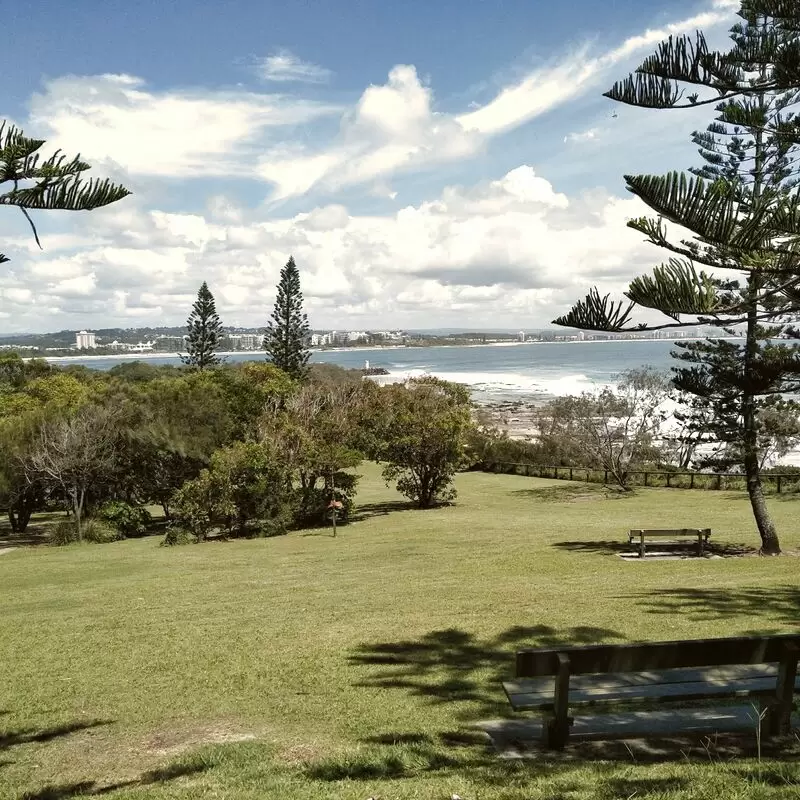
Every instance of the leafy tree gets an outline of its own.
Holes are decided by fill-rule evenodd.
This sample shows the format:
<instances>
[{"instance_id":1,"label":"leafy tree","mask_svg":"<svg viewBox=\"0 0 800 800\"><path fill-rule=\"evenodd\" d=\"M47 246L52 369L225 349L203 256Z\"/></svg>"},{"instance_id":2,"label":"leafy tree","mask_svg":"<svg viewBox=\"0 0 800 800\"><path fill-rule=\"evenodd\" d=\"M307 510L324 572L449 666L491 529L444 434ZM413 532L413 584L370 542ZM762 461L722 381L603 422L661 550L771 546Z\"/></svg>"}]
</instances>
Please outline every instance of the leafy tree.
<instances>
[{"instance_id":1,"label":"leafy tree","mask_svg":"<svg viewBox=\"0 0 800 800\"><path fill-rule=\"evenodd\" d=\"M19 207L30 225L37 243L41 247L37 231L28 210L90 210L107 205L122 199L130 194L128 190L107 180L90 179L86 181L80 175L91 167L77 156L69 160L60 150L44 160L39 152L46 140L29 138L17 127L4 122L0 126L0 184L9 183L14 187L0 195L0 205ZM6 255L0 254L0 263L8 261Z\"/></svg>"},{"instance_id":2,"label":"leafy tree","mask_svg":"<svg viewBox=\"0 0 800 800\"><path fill-rule=\"evenodd\" d=\"M712 51L702 34L670 38L630 76L607 92L609 98L635 106L670 110L714 103L718 115L708 129L692 136L705 162L691 177L676 172L665 176L625 176L627 187L658 215L633 219L627 224L670 255L669 261L631 282L626 294L628 304L601 297L596 288L555 324L591 330L619 332L705 324L733 334L744 325L745 344L719 340L682 344L677 355L683 365L674 369L674 386L691 399L684 421L688 434L715 440L742 466L764 555L780 553L779 536L766 504L760 474L763 458L758 425L766 412L800 390L800 352L796 345L777 342L800 307L800 199L796 190L800 122L795 116L800 35L796 5L782 0L744 0L739 15L742 20L731 29L732 48L724 52ZM634 307L657 310L671 320L663 324L631 323ZM693 237L669 235L665 220L680 226Z\"/></svg>"},{"instance_id":3,"label":"leafy tree","mask_svg":"<svg viewBox=\"0 0 800 800\"><path fill-rule=\"evenodd\" d=\"M616 391L610 388L557 399L547 404L541 412L540 439L545 441L545 448L551 451L563 449L570 454L568 462L606 470L621 489L628 490L631 469L652 460L658 460L660 454L659 441L666 415L665 404L669 395L669 384L667 378L650 369L630 371L621 376Z\"/></svg>"},{"instance_id":4,"label":"leafy tree","mask_svg":"<svg viewBox=\"0 0 800 800\"><path fill-rule=\"evenodd\" d=\"M38 408L32 412L6 417L0 419L0 451L4 454L0 461L0 507L6 508L12 532L21 534L25 531L33 513L43 508L47 495L46 488L42 480L37 477L29 477L25 468L34 446L42 417L42 412Z\"/></svg>"},{"instance_id":5,"label":"leafy tree","mask_svg":"<svg viewBox=\"0 0 800 800\"><path fill-rule=\"evenodd\" d=\"M261 421L261 438L275 447L291 474L299 500L296 521L299 526L323 523L327 516L329 503L335 499L343 504L338 516L344 520L351 513L358 477L346 471L359 465L363 457L356 445L356 415L362 399L361 384L322 384L309 382L302 385L291 395L274 399Z\"/></svg>"},{"instance_id":6,"label":"leafy tree","mask_svg":"<svg viewBox=\"0 0 800 800\"><path fill-rule=\"evenodd\" d=\"M188 332L187 355L180 357L183 363L199 371L221 364L221 358L216 354L220 347L223 334L222 325L216 310L214 298L205 281L198 291L197 299L193 305L191 313L187 321Z\"/></svg>"},{"instance_id":7,"label":"leafy tree","mask_svg":"<svg viewBox=\"0 0 800 800\"><path fill-rule=\"evenodd\" d=\"M397 384L383 387L381 391L382 405L375 410L381 443L378 448L379 460L386 462L382 473L387 482L396 480L397 489L423 509L454 500L457 494L451 483L456 471L468 464L467 442L474 427L469 390L465 387L432 378L410 380L406 385Z\"/></svg>"},{"instance_id":8,"label":"leafy tree","mask_svg":"<svg viewBox=\"0 0 800 800\"><path fill-rule=\"evenodd\" d=\"M215 386L221 393L227 405L230 421L232 438L241 439L251 439L256 437L258 424L266 407L275 401L282 402L295 388L296 384L287 374L271 363L251 362L226 366L211 373L211 378Z\"/></svg>"},{"instance_id":9,"label":"leafy tree","mask_svg":"<svg viewBox=\"0 0 800 800\"><path fill-rule=\"evenodd\" d=\"M252 522L260 522L263 532L270 534L284 532L291 520L290 495L285 467L270 449L257 443L237 442L230 446L219 450L212 456L210 464L195 480L186 483L176 494L174 500L175 517L199 539L204 539L216 526L228 533L246 534Z\"/></svg>"},{"instance_id":10,"label":"leafy tree","mask_svg":"<svg viewBox=\"0 0 800 800\"><path fill-rule=\"evenodd\" d=\"M143 383L115 382L103 397L103 404L115 409L117 416L116 465L111 496L134 504L157 503L162 505L166 516L170 517L170 500L175 491L186 481L196 478L209 461L214 451L232 441L235 429L224 393L214 379L215 371L185 374L176 378L161 378Z\"/></svg>"},{"instance_id":11,"label":"leafy tree","mask_svg":"<svg viewBox=\"0 0 800 800\"><path fill-rule=\"evenodd\" d=\"M91 490L109 480L114 468L115 453L114 446L117 431L113 413L109 409L94 405L87 405L71 415L48 420L41 426L36 444L26 463L30 483L40 482L61 495L74 515L77 537L80 542L83 538L82 523L87 497Z\"/></svg>"},{"instance_id":12,"label":"leafy tree","mask_svg":"<svg viewBox=\"0 0 800 800\"><path fill-rule=\"evenodd\" d=\"M305 377L310 353L307 347L307 341L310 331L306 315L303 311L303 297L300 287L299 272L293 258L292 256L281 271L280 280L277 286L277 296L272 315L265 334L263 346L269 360L293 378L300 379Z\"/></svg>"}]
</instances>

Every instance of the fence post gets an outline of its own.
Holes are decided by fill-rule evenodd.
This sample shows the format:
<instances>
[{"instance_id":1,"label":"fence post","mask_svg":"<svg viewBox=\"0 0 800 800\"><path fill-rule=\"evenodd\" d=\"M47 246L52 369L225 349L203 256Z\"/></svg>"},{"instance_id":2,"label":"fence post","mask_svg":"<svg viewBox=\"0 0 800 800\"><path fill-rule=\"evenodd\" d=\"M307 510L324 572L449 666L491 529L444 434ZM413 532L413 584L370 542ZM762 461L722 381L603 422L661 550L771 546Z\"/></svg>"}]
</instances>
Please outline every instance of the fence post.
<instances>
[{"instance_id":1,"label":"fence post","mask_svg":"<svg viewBox=\"0 0 800 800\"><path fill-rule=\"evenodd\" d=\"M644 479L643 484L646 488L648 485L648 480L649 472L644 470L643 475L644 473Z\"/></svg>"},{"instance_id":2,"label":"fence post","mask_svg":"<svg viewBox=\"0 0 800 800\"><path fill-rule=\"evenodd\" d=\"M782 476L783 475L779 474L776 476L776 480L777 486L776 485L777 493L780 494L781 492L781 482Z\"/></svg>"},{"instance_id":3,"label":"fence post","mask_svg":"<svg viewBox=\"0 0 800 800\"><path fill-rule=\"evenodd\" d=\"M572 481L573 479L573 469L571 466L569 469L569 480ZM780 487L780 484L779 485Z\"/></svg>"},{"instance_id":4,"label":"fence post","mask_svg":"<svg viewBox=\"0 0 800 800\"><path fill-rule=\"evenodd\" d=\"M589 481L589 478L590 472L589 468L586 468L585 475L585 480L588 484Z\"/></svg>"},{"instance_id":5,"label":"fence post","mask_svg":"<svg viewBox=\"0 0 800 800\"><path fill-rule=\"evenodd\" d=\"M717 483L716 487L718 491L719 490L721 489L721 482L722 476L723 475L719 474L717 476Z\"/></svg>"},{"instance_id":6,"label":"fence post","mask_svg":"<svg viewBox=\"0 0 800 800\"><path fill-rule=\"evenodd\" d=\"M695 473L692 472L690 476L690 489L694 489Z\"/></svg>"}]
</instances>

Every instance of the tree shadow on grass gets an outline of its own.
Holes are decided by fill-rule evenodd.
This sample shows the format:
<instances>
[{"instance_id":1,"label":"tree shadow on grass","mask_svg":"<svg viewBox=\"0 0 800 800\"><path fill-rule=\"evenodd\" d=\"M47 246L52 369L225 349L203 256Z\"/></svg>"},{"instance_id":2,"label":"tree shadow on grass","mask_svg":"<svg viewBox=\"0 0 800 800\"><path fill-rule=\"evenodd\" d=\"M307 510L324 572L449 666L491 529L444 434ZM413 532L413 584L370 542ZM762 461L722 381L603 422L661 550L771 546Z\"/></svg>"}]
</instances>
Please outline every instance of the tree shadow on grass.
<instances>
[{"instance_id":1,"label":"tree shadow on grass","mask_svg":"<svg viewBox=\"0 0 800 800\"><path fill-rule=\"evenodd\" d=\"M545 625L532 626L514 626L492 638L480 639L471 633L457 629L434 631L416 640L363 644L349 658L351 665L362 668L363 679L359 686L400 689L434 703L464 703L462 718L473 719L499 714L507 715L510 711L500 683L513 677L515 651L525 647L590 644L623 639L622 635L612 630L587 626L578 626L561 630Z\"/></svg>"},{"instance_id":2,"label":"tree shadow on grass","mask_svg":"<svg viewBox=\"0 0 800 800\"><path fill-rule=\"evenodd\" d=\"M787 626L796 626L800 615L800 585L784 585L766 588L754 587L708 589L685 588L667 589L632 596L646 613L674 616L679 614L700 621L730 620L739 617L769 621L771 630L778 630Z\"/></svg>"},{"instance_id":3,"label":"tree shadow on grass","mask_svg":"<svg viewBox=\"0 0 800 800\"><path fill-rule=\"evenodd\" d=\"M564 483L517 490L510 493L516 496L543 502L563 503L570 502L575 503L597 501L609 499L622 499L632 496L632 492L623 492L598 484L572 482L564 482Z\"/></svg>"},{"instance_id":4,"label":"tree shadow on grass","mask_svg":"<svg viewBox=\"0 0 800 800\"><path fill-rule=\"evenodd\" d=\"M51 784L35 791L26 792L22 794L20 800L67 800L78 797L104 795L122 789L152 786L169 782L169 781L202 773L211 766L201 760L192 760L144 773L140 778L131 780L99 784L94 781L86 781L58 784Z\"/></svg>"},{"instance_id":5,"label":"tree shadow on grass","mask_svg":"<svg viewBox=\"0 0 800 800\"><path fill-rule=\"evenodd\" d=\"M351 523L363 521L375 517L385 516L396 512L420 510L414 504L408 501L396 500L398 501L388 501L377 503L369 503L361 505L357 505L355 511L350 517L349 522Z\"/></svg>"},{"instance_id":6,"label":"tree shadow on grass","mask_svg":"<svg viewBox=\"0 0 800 800\"><path fill-rule=\"evenodd\" d=\"M626 552L632 552L634 547L626 541L599 540L597 541L567 541L552 543L554 548L570 552L579 552L604 555L619 555Z\"/></svg>"},{"instance_id":7,"label":"tree shadow on grass","mask_svg":"<svg viewBox=\"0 0 800 800\"><path fill-rule=\"evenodd\" d=\"M399 780L439 774L451 776L455 783L467 778L471 783L491 787L502 787L507 790L515 786L524 788L534 777L538 780L545 777L559 781L561 773L573 769L575 765L558 758L538 761L515 761L500 759L490 746L486 736L476 731L453 731L438 733L393 732L365 738L358 749L349 753L305 764L304 773L308 779L327 782L352 781ZM577 782L570 780L569 786L557 784L549 788L563 792L577 791L581 788ZM597 771L602 773L609 769L609 765L597 765ZM559 797L557 793L547 797Z\"/></svg>"},{"instance_id":8,"label":"tree shadow on grass","mask_svg":"<svg viewBox=\"0 0 800 800\"><path fill-rule=\"evenodd\" d=\"M108 720L93 720L70 723L44 728L30 728L6 731L0 731L0 751L6 750L12 747L32 743L42 743L83 731L111 724Z\"/></svg>"},{"instance_id":9,"label":"tree shadow on grass","mask_svg":"<svg viewBox=\"0 0 800 800\"><path fill-rule=\"evenodd\" d=\"M556 542L552 544L553 548L570 552L582 552L601 555L621 555L626 553L634 556L638 555L638 542L629 543L626 537L619 540L606 540L588 541L584 540ZM715 556L726 558L753 556L757 555L757 549L748 545L725 542L713 542L709 541L705 548L704 558ZM679 542L659 542L656 538L647 542L648 552L668 550L670 554L680 554L692 557L698 558L696 540L687 539ZM651 554L648 559L655 560Z\"/></svg>"}]
</instances>

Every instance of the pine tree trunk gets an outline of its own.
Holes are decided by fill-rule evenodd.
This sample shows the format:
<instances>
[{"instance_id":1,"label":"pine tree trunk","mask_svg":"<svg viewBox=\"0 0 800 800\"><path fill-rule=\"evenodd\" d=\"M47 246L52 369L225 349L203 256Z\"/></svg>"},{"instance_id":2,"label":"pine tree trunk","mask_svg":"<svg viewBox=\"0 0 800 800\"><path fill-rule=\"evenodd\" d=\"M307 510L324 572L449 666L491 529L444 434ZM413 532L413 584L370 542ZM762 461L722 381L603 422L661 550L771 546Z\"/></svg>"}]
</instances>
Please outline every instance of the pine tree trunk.
<instances>
[{"instance_id":1,"label":"pine tree trunk","mask_svg":"<svg viewBox=\"0 0 800 800\"><path fill-rule=\"evenodd\" d=\"M748 492L754 516L762 543L760 551L762 555L779 555L781 551L777 530L766 505L760 474L760 462L757 443L757 426L755 397L750 386L745 385L742 404L743 424L744 466ZM757 344L757 309L753 309L749 312L748 319L745 358L745 376L749 375L749 368L756 356Z\"/></svg>"},{"instance_id":2,"label":"pine tree trunk","mask_svg":"<svg viewBox=\"0 0 800 800\"><path fill-rule=\"evenodd\" d=\"M762 543L760 551L761 555L779 555L781 551L776 527L769 513L764 496L760 473L760 462L757 435L756 400L751 380L753 365L758 353L758 317L759 309L757 299L761 287L758 273L752 272L749 280L750 304L748 312L745 353L743 398L742 398L744 466L748 492L754 516ZM764 158L764 130L758 130L755 135L755 151L753 196L756 202L761 198L763 182ZM764 109L764 95L761 95L761 105ZM761 76L766 76L763 68Z\"/></svg>"}]
</instances>

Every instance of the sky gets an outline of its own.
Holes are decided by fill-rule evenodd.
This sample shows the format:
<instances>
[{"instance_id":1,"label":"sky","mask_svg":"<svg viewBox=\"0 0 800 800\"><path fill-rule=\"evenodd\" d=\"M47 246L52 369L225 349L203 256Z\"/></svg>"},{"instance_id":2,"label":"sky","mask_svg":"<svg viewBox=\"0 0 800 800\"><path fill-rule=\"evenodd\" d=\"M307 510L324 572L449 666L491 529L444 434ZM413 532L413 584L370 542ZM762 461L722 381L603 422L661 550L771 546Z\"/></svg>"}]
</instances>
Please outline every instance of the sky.
<instances>
[{"instance_id":1,"label":"sky","mask_svg":"<svg viewBox=\"0 0 800 800\"><path fill-rule=\"evenodd\" d=\"M69 0L36 0L5 8L5 29L32 32L4 42L4 119L71 156L78 153L93 165L89 176L109 177L132 189L131 197L93 212L38 212L34 216L44 249L39 249L20 210L6 206L0 214L0 250L12 260L0 266L0 333L183 324L201 283L207 280L225 325L262 326L271 313L279 271L291 255L299 266L308 320L314 329L535 328L545 326L593 286L619 293L635 275L659 263L663 255L624 224L647 210L625 190L624 174L681 171L699 162L689 134L712 120L709 109L649 111L616 104L601 95L638 65L668 35L704 30L712 44L723 45L739 4L733 0L563 0L557 3L520 0L408 0L402 4L360 0L225 0Z\"/></svg>"}]
</instances>

